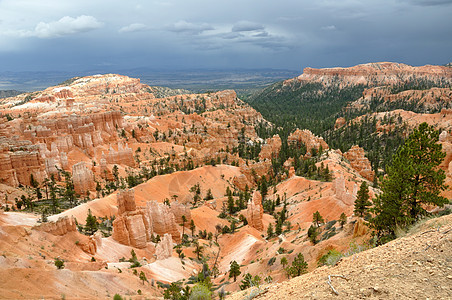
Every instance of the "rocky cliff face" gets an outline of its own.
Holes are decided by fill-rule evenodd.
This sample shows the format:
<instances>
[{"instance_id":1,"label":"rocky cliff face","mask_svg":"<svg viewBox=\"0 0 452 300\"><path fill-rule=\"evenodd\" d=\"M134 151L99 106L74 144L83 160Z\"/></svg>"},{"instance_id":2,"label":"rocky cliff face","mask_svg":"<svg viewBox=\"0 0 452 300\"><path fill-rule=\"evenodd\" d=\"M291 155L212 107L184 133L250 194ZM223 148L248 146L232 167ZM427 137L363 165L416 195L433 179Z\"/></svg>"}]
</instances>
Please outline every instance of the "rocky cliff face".
<instances>
[{"instance_id":1,"label":"rocky cliff face","mask_svg":"<svg viewBox=\"0 0 452 300\"><path fill-rule=\"evenodd\" d=\"M247 217L248 225L260 231L264 230L263 221L262 223L263 214L262 197L259 191L255 191L251 200L250 199L247 205Z\"/></svg>"},{"instance_id":2,"label":"rocky cliff face","mask_svg":"<svg viewBox=\"0 0 452 300\"><path fill-rule=\"evenodd\" d=\"M352 192L351 192L346 189L345 180L343 176L340 176L334 180L333 181L333 192L335 193L335 197L342 202L343 202L344 205L349 206L354 205L358 188L359 187L355 184Z\"/></svg>"},{"instance_id":3,"label":"rocky cliff face","mask_svg":"<svg viewBox=\"0 0 452 300\"><path fill-rule=\"evenodd\" d=\"M94 175L92 171L88 168L85 162L80 162L72 166L72 178L75 192L80 195L86 195L89 191L93 191L95 188Z\"/></svg>"},{"instance_id":4,"label":"rocky cliff face","mask_svg":"<svg viewBox=\"0 0 452 300\"><path fill-rule=\"evenodd\" d=\"M319 150L320 149L325 150L329 149L328 144L324 141L322 137L318 137L313 134L312 133L312 132L306 129L303 130L297 129L288 137L288 143L290 143L295 144L300 143L305 145L307 150L307 155L311 155L312 148L313 149Z\"/></svg>"},{"instance_id":5,"label":"rocky cliff face","mask_svg":"<svg viewBox=\"0 0 452 300\"><path fill-rule=\"evenodd\" d=\"M53 221L42 223L39 225L34 226L32 229L35 230L43 231L54 235L58 235L59 236L64 235L69 232L73 232L77 231L76 226L75 219L72 217L70 218L66 216L61 218L60 217L57 221Z\"/></svg>"},{"instance_id":6,"label":"rocky cliff face","mask_svg":"<svg viewBox=\"0 0 452 300\"><path fill-rule=\"evenodd\" d=\"M33 145L28 141L22 141L15 139L11 139L3 137L0 137L0 182L11 186L16 187L20 184L25 185L30 185L31 174L37 182L42 182L47 175L44 161L39 154L39 148Z\"/></svg>"},{"instance_id":7,"label":"rocky cliff face","mask_svg":"<svg viewBox=\"0 0 452 300\"><path fill-rule=\"evenodd\" d=\"M363 64L347 68L326 68L322 69L306 68L303 70L303 74L293 79L302 82L320 82L327 85L337 83L340 78L340 85L354 85L359 84L382 85L391 85L412 79L413 77L431 80L435 80L439 78L447 78L449 82L452 82L452 70L446 67L429 65L418 67L409 66L401 63L383 62Z\"/></svg>"},{"instance_id":8,"label":"rocky cliff face","mask_svg":"<svg viewBox=\"0 0 452 300\"><path fill-rule=\"evenodd\" d=\"M147 210L150 216L152 224L153 232L158 235L162 236L166 233L169 233L176 242L180 242L180 235L179 231L177 227L176 219L174 215L171 211L171 208L164 204L156 201L148 201L147 204Z\"/></svg>"},{"instance_id":9,"label":"rocky cliff face","mask_svg":"<svg viewBox=\"0 0 452 300\"><path fill-rule=\"evenodd\" d=\"M171 203L171 208L170 206L171 211L174 215L176 224L181 224L183 223L182 216L185 216L186 220L185 225L189 224L192 219L191 215L191 211L189 207L177 201L175 201Z\"/></svg>"},{"instance_id":10,"label":"rocky cliff face","mask_svg":"<svg viewBox=\"0 0 452 300\"><path fill-rule=\"evenodd\" d=\"M145 248L150 239L152 232L152 223L148 211L145 209L137 209L135 203L133 188L129 190L122 190L117 194L118 208L118 215L113 223L113 233L112 238L122 244L129 245L138 248Z\"/></svg>"},{"instance_id":11,"label":"rocky cliff face","mask_svg":"<svg viewBox=\"0 0 452 300\"><path fill-rule=\"evenodd\" d=\"M271 138L268 138L265 143L261 148L261 152L259 154L259 158L262 159L271 159L276 156L277 156L281 148L282 143L280 138L279 135L275 135Z\"/></svg>"},{"instance_id":12,"label":"rocky cliff face","mask_svg":"<svg viewBox=\"0 0 452 300\"><path fill-rule=\"evenodd\" d=\"M157 260L162 260L168 258L172 256L173 248L173 243L171 234L164 233L163 237L156 247L156 256Z\"/></svg>"},{"instance_id":13,"label":"rocky cliff face","mask_svg":"<svg viewBox=\"0 0 452 300\"><path fill-rule=\"evenodd\" d=\"M370 162L365 156L364 149L356 145L350 149L350 150L345 153L344 152L344 157L349 160L350 164L352 167L354 169L362 176L368 180L373 182L374 177L374 173L372 170Z\"/></svg>"}]
</instances>

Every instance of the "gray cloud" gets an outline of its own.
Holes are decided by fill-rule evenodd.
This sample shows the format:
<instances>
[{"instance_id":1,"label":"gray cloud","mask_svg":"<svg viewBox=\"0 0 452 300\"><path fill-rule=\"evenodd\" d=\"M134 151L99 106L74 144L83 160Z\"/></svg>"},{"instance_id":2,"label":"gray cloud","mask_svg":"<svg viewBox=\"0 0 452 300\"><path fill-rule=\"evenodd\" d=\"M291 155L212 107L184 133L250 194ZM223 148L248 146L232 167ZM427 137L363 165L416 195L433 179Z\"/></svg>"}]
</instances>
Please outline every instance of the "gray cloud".
<instances>
[{"instance_id":1,"label":"gray cloud","mask_svg":"<svg viewBox=\"0 0 452 300\"><path fill-rule=\"evenodd\" d=\"M417 5L424 6L437 6L448 5L452 4L452 0L412 0L410 1Z\"/></svg>"},{"instance_id":2,"label":"gray cloud","mask_svg":"<svg viewBox=\"0 0 452 300\"><path fill-rule=\"evenodd\" d=\"M248 21L241 21L237 23L232 27L232 32L243 32L248 31L263 30L264 28L265 27L261 24L256 23Z\"/></svg>"},{"instance_id":3,"label":"gray cloud","mask_svg":"<svg viewBox=\"0 0 452 300\"><path fill-rule=\"evenodd\" d=\"M212 30L215 28L206 23L191 23L184 20L181 20L169 26L167 26L167 30L180 33L182 32L184 33L199 34L205 31Z\"/></svg>"},{"instance_id":4,"label":"gray cloud","mask_svg":"<svg viewBox=\"0 0 452 300\"><path fill-rule=\"evenodd\" d=\"M452 0L370 0L366 1L350 0L335 1L331 0L284 0L278 1L236 0L209 2L198 0L189 1L183 0L95 0L60 1L56 0L0 0L0 58L2 70L89 69L98 67L101 62L104 66L123 68L148 66L162 68L188 68L192 67L207 68L287 68L300 70L306 66L318 67L345 66L374 61L397 61L414 65L427 64L442 64L451 61L452 45L452 20L449 9Z\"/></svg>"}]
</instances>

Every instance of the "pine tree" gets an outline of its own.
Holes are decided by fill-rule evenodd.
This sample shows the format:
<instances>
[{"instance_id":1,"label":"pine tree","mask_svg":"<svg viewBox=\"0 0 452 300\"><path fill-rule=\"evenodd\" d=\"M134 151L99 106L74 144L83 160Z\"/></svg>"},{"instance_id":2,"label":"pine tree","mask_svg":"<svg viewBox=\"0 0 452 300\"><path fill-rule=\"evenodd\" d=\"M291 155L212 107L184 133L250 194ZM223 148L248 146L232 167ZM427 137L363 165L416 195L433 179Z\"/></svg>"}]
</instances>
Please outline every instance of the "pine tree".
<instances>
[{"instance_id":1,"label":"pine tree","mask_svg":"<svg viewBox=\"0 0 452 300\"><path fill-rule=\"evenodd\" d=\"M342 213L340 216L339 221L342 229L345 224L346 224L347 220L347 215L346 217L345 213Z\"/></svg>"},{"instance_id":2,"label":"pine tree","mask_svg":"<svg viewBox=\"0 0 452 300\"><path fill-rule=\"evenodd\" d=\"M302 274L307 273L307 263L304 259L304 257L301 253L297 253L299 254L295 257L291 267L289 269L290 274L292 277L299 276Z\"/></svg>"},{"instance_id":3,"label":"pine tree","mask_svg":"<svg viewBox=\"0 0 452 300\"><path fill-rule=\"evenodd\" d=\"M274 233L273 231L273 227L271 223L270 223L268 227L267 232L268 238L269 238L273 237Z\"/></svg>"},{"instance_id":4,"label":"pine tree","mask_svg":"<svg viewBox=\"0 0 452 300\"><path fill-rule=\"evenodd\" d=\"M318 228L322 222L323 223L324 223L324 219L323 218L320 214L319 211L315 211L317 212L313 213L313 223L315 223Z\"/></svg>"},{"instance_id":5,"label":"pine tree","mask_svg":"<svg viewBox=\"0 0 452 300\"><path fill-rule=\"evenodd\" d=\"M95 233L97 231L98 227L97 218L91 214L91 210L89 208L88 211L88 215L86 219L86 221L85 230L91 235Z\"/></svg>"},{"instance_id":6,"label":"pine tree","mask_svg":"<svg viewBox=\"0 0 452 300\"><path fill-rule=\"evenodd\" d=\"M440 196L440 192L446 189L444 171L437 168L446 155L441 151L442 147L438 142L440 133L426 123L422 123L408 138L393 157L392 165L387 168L387 175L381 182L382 193L374 200L374 211L375 216L371 221L371 225L377 232L378 242L382 243L395 238L395 231L397 227L405 227L412 224L420 217L426 213L424 205L436 205L441 207L449 201L444 197Z\"/></svg>"},{"instance_id":7,"label":"pine tree","mask_svg":"<svg viewBox=\"0 0 452 300\"><path fill-rule=\"evenodd\" d=\"M230 267L229 274L229 278L233 277L234 278L234 282L236 282L236 277L240 275L241 273L239 264L238 264L235 260L231 262Z\"/></svg>"},{"instance_id":8,"label":"pine tree","mask_svg":"<svg viewBox=\"0 0 452 300\"><path fill-rule=\"evenodd\" d=\"M364 217L372 203L370 202L369 198L369 189L367 183L363 181L357 194L357 197L355 201L355 206L354 211L355 215L357 215L361 217Z\"/></svg>"}]
</instances>

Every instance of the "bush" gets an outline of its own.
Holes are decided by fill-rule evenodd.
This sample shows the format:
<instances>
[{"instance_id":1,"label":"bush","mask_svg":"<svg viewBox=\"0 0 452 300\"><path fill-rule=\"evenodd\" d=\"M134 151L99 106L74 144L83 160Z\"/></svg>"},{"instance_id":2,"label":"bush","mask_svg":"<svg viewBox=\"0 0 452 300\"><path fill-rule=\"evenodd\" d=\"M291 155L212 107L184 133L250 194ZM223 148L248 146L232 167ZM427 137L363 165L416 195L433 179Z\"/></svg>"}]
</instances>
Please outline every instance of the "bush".
<instances>
[{"instance_id":1,"label":"bush","mask_svg":"<svg viewBox=\"0 0 452 300\"><path fill-rule=\"evenodd\" d=\"M55 258L55 259L54 263L57 268L59 269L63 269L64 267L64 261L59 259L60 258Z\"/></svg>"},{"instance_id":2,"label":"bush","mask_svg":"<svg viewBox=\"0 0 452 300\"><path fill-rule=\"evenodd\" d=\"M123 300L122 296L118 295L120 294L115 294L113 298L113 300Z\"/></svg>"},{"instance_id":3,"label":"bush","mask_svg":"<svg viewBox=\"0 0 452 300\"><path fill-rule=\"evenodd\" d=\"M192 287L192 289L189 298L191 300L208 300L212 299L212 293L209 288L205 285L201 283L199 283Z\"/></svg>"},{"instance_id":4,"label":"bush","mask_svg":"<svg viewBox=\"0 0 452 300\"><path fill-rule=\"evenodd\" d=\"M325 265L332 266L336 264L342 257L342 253L334 249L332 250L330 250L324 255L319 259L318 264L320 266Z\"/></svg>"}]
</instances>

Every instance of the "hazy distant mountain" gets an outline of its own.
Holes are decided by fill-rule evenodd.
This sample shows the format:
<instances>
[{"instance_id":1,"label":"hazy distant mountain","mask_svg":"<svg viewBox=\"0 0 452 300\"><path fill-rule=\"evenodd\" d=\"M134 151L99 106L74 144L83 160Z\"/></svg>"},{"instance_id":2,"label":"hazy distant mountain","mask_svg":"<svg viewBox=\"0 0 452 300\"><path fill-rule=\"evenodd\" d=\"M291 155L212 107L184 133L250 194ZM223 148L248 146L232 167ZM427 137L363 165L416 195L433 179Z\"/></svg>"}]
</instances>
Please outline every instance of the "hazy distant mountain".
<instances>
[{"instance_id":1,"label":"hazy distant mountain","mask_svg":"<svg viewBox=\"0 0 452 300\"><path fill-rule=\"evenodd\" d=\"M4 98L11 97L24 93L24 92L19 91L15 90L0 90L0 98Z\"/></svg>"}]
</instances>

